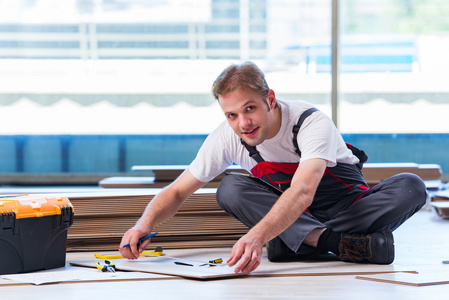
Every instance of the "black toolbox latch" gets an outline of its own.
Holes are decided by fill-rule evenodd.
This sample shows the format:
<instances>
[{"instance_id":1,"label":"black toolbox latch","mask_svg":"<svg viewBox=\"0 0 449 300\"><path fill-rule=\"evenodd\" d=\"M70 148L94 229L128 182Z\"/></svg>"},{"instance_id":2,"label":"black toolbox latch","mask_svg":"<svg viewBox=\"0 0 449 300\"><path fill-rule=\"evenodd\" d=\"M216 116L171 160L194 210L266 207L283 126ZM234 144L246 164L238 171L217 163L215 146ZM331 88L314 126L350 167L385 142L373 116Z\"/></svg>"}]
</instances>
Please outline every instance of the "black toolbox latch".
<instances>
[{"instance_id":1,"label":"black toolbox latch","mask_svg":"<svg viewBox=\"0 0 449 300\"><path fill-rule=\"evenodd\" d=\"M0 229L2 229L0 232L0 236L4 230L11 230L13 233L15 229L16 214L13 212L8 212L6 213L1 213L0 216Z\"/></svg>"},{"instance_id":2,"label":"black toolbox latch","mask_svg":"<svg viewBox=\"0 0 449 300\"><path fill-rule=\"evenodd\" d=\"M61 207L61 227L65 228L69 228L73 223L73 218L74 216L73 211L71 206L67 206L65 207Z\"/></svg>"}]
</instances>

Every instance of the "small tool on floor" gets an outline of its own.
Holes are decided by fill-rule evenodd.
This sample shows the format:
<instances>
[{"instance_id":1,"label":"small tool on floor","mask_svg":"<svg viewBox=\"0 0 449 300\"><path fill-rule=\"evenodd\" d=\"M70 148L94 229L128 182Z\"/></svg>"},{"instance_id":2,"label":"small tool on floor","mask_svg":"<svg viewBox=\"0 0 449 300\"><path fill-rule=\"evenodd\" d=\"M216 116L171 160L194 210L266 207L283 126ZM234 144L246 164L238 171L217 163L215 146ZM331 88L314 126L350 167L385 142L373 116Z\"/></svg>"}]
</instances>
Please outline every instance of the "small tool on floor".
<instances>
[{"instance_id":1,"label":"small tool on floor","mask_svg":"<svg viewBox=\"0 0 449 300\"><path fill-rule=\"evenodd\" d=\"M200 266L206 266L204 265L214 266L222 263L223 261L223 259L222 258L219 258L211 260L208 261L210 262L199 265Z\"/></svg>"},{"instance_id":2,"label":"small tool on floor","mask_svg":"<svg viewBox=\"0 0 449 300\"><path fill-rule=\"evenodd\" d=\"M97 262L96 267L103 272L111 272L115 273L116 272L116 268L114 264L109 260L105 260L105 264L103 265L100 264L100 262Z\"/></svg>"},{"instance_id":3,"label":"small tool on floor","mask_svg":"<svg viewBox=\"0 0 449 300\"><path fill-rule=\"evenodd\" d=\"M223 259L222 258L218 258L216 259L210 260L206 263L205 263L198 265L199 267L204 266L208 266L212 267L218 265L220 265L223 261ZM174 263L178 265L189 266L195 266L192 264L180 261L175 261Z\"/></svg>"},{"instance_id":4,"label":"small tool on floor","mask_svg":"<svg viewBox=\"0 0 449 300\"><path fill-rule=\"evenodd\" d=\"M155 247L157 248L153 251L144 251L139 255L144 256L152 256L156 255L157 256L162 256L163 254L163 248L161 247Z\"/></svg>"},{"instance_id":5,"label":"small tool on floor","mask_svg":"<svg viewBox=\"0 0 449 300\"><path fill-rule=\"evenodd\" d=\"M178 265L189 266L195 266L193 264L185 263L186 262L175 261L174 263Z\"/></svg>"},{"instance_id":6,"label":"small tool on floor","mask_svg":"<svg viewBox=\"0 0 449 300\"><path fill-rule=\"evenodd\" d=\"M163 254L163 248L161 247L155 247L157 248L153 251L144 251L139 255L144 257L151 256L162 256ZM118 259L123 258L123 256L119 254L117 255L103 255L96 253L94 255L95 258L102 259Z\"/></svg>"}]
</instances>

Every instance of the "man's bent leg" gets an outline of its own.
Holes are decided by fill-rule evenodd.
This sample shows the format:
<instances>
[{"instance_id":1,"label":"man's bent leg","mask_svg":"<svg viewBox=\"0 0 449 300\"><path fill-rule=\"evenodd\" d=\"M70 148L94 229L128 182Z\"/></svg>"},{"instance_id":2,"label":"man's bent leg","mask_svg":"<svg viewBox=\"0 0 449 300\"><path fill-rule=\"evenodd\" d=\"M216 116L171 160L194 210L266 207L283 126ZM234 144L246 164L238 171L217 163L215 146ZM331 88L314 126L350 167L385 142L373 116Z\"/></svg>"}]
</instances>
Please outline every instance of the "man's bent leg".
<instances>
[{"instance_id":1,"label":"man's bent leg","mask_svg":"<svg viewBox=\"0 0 449 300\"><path fill-rule=\"evenodd\" d=\"M324 224L336 232L355 233L369 233L378 232L386 230L394 230L420 209L425 204L426 198L426 188L421 178L413 174L408 173L404 173L392 177L382 182L370 190L367 195L349 207L345 210L340 212Z\"/></svg>"},{"instance_id":2,"label":"man's bent leg","mask_svg":"<svg viewBox=\"0 0 449 300\"><path fill-rule=\"evenodd\" d=\"M221 182L217 190L216 198L219 206L232 216L239 220L250 228L257 224L269 211L282 193L258 179L242 175L227 175ZM315 229L320 228L324 228L325 226L308 213L303 213L289 228L279 235L280 238L285 245L295 253L309 253L315 250L310 247L300 247L306 237Z\"/></svg>"},{"instance_id":3,"label":"man's bent leg","mask_svg":"<svg viewBox=\"0 0 449 300\"><path fill-rule=\"evenodd\" d=\"M343 261L362 262L368 262L382 264L389 264L393 262L394 258L394 243L392 231L398 227L416 212L425 204L426 194L425 185L419 177L413 174L406 173L391 177L372 189L369 195L363 198L346 210L340 213L333 219L326 223L333 231L342 232L340 241L338 247L340 253L340 257Z\"/></svg>"}]
</instances>

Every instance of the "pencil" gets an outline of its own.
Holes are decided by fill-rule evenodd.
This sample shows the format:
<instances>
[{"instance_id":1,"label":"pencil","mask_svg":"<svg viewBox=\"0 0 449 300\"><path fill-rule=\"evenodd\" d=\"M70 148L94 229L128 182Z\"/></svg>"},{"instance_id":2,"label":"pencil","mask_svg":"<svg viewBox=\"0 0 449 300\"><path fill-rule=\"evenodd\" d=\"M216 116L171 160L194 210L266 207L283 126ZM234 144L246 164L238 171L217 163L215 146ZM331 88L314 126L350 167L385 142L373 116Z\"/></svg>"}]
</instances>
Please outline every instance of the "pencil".
<instances>
[{"instance_id":1,"label":"pencil","mask_svg":"<svg viewBox=\"0 0 449 300\"><path fill-rule=\"evenodd\" d=\"M154 232L156 233L153 233L144 237L143 237L138 240L138 244L139 244L144 241L158 234L158 232ZM124 245L120 247L119 248L119 249L127 247L131 246L130 245L129 243Z\"/></svg>"}]
</instances>

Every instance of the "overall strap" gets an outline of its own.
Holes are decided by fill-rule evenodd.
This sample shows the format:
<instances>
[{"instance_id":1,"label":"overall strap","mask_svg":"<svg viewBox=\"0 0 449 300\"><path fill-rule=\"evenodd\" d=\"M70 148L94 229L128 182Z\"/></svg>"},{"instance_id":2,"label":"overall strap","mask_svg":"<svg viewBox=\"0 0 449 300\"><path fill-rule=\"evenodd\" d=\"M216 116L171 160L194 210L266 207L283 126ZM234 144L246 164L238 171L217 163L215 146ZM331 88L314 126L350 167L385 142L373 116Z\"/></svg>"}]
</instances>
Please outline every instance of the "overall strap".
<instances>
[{"instance_id":1,"label":"overall strap","mask_svg":"<svg viewBox=\"0 0 449 300\"><path fill-rule=\"evenodd\" d=\"M259 152L256 148L255 146L251 146L246 143L243 139L240 139L242 144L243 144L248 151L249 152L249 156L255 160L256 160L257 163L263 162L264 160L261 156Z\"/></svg>"},{"instance_id":2,"label":"overall strap","mask_svg":"<svg viewBox=\"0 0 449 300\"><path fill-rule=\"evenodd\" d=\"M300 156L301 156L301 152L299 149L299 147L297 141L297 136L301 126L305 119L313 113L313 112L318 111L318 109L314 107L312 107L303 112L299 119L297 123L293 128L292 133L293 131L293 143L295 147L295 152Z\"/></svg>"}]
</instances>

